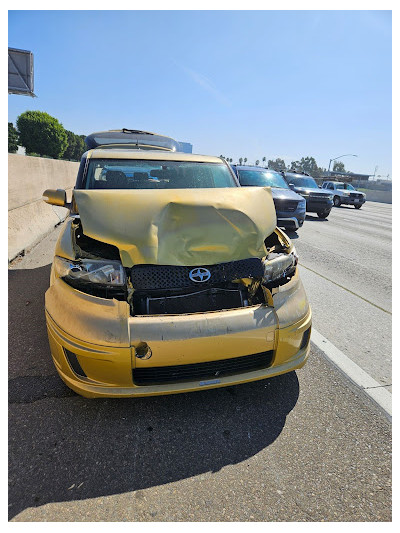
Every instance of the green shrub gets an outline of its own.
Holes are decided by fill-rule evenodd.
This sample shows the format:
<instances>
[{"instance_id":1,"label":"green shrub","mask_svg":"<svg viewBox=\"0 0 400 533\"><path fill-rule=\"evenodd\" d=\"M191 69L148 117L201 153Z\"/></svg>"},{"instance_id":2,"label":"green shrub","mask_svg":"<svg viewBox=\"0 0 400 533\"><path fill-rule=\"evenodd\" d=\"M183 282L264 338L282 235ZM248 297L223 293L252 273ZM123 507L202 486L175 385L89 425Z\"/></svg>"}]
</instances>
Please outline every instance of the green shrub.
<instances>
[{"instance_id":1,"label":"green shrub","mask_svg":"<svg viewBox=\"0 0 400 533\"><path fill-rule=\"evenodd\" d=\"M13 124L9 122L8 125L8 152L11 153L15 153L17 152L19 139L18 131L14 128Z\"/></svg>"},{"instance_id":2,"label":"green shrub","mask_svg":"<svg viewBox=\"0 0 400 533\"><path fill-rule=\"evenodd\" d=\"M38 111L26 111L19 116L17 120L17 127L20 135L20 142L26 149L27 153L36 153L42 156L47 156L55 158L61 158L67 147L67 134L61 123L55 118L44 112Z\"/></svg>"}]
</instances>

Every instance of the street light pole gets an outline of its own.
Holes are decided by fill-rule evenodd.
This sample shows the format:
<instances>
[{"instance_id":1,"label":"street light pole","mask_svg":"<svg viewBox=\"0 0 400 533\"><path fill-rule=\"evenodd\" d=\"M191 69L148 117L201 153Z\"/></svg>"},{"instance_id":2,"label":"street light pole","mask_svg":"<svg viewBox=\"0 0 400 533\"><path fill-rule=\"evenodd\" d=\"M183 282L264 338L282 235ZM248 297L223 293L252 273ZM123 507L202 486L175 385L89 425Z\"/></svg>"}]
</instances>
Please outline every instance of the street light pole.
<instances>
[{"instance_id":1,"label":"street light pole","mask_svg":"<svg viewBox=\"0 0 400 533\"><path fill-rule=\"evenodd\" d=\"M331 162L346 156L349 156L358 157L357 155L353 154L346 154L339 156L335 158L329 160L328 170L328 174L330 172L330 168Z\"/></svg>"}]
</instances>

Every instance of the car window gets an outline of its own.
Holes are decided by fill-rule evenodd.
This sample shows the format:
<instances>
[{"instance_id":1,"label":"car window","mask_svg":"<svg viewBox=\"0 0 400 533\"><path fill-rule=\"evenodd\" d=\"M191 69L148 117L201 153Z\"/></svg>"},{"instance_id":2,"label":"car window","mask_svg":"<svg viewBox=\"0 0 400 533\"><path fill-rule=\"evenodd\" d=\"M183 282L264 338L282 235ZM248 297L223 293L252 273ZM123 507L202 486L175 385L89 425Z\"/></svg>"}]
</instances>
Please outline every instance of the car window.
<instances>
[{"instance_id":1,"label":"car window","mask_svg":"<svg viewBox=\"0 0 400 533\"><path fill-rule=\"evenodd\" d=\"M238 186L227 166L222 163L206 163L183 161L161 161L117 159L90 159L88 168L84 183L84 188L89 189L156 189L167 188L171 189L188 188L222 188Z\"/></svg>"},{"instance_id":2,"label":"car window","mask_svg":"<svg viewBox=\"0 0 400 533\"><path fill-rule=\"evenodd\" d=\"M239 183L243 186L259 186L263 187L268 186L272 187L288 189L289 188L286 182L283 177L279 173L272 171L264 170L266 171L250 170L238 170Z\"/></svg>"},{"instance_id":3,"label":"car window","mask_svg":"<svg viewBox=\"0 0 400 533\"><path fill-rule=\"evenodd\" d=\"M293 176L288 175L287 178L288 183L292 183L297 187L314 188L318 188L317 184L313 178L308 176L307 177Z\"/></svg>"},{"instance_id":4,"label":"car window","mask_svg":"<svg viewBox=\"0 0 400 533\"><path fill-rule=\"evenodd\" d=\"M329 185L328 183L328 188L332 190L334 190L334 186L331 182Z\"/></svg>"}]
</instances>

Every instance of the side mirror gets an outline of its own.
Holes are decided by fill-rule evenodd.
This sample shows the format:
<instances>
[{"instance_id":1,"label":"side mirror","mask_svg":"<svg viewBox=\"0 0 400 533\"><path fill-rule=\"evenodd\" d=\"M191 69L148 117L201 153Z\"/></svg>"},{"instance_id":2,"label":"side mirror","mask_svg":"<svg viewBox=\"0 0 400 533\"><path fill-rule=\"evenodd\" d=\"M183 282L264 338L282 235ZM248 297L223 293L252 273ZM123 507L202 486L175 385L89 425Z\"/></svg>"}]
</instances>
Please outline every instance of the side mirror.
<instances>
[{"instance_id":1,"label":"side mirror","mask_svg":"<svg viewBox=\"0 0 400 533\"><path fill-rule=\"evenodd\" d=\"M289 188L292 190L294 190L294 184L293 183L289 183Z\"/></svg>"},{"instance_id":2,"label":"side mirror","mask_svg":"<svg viewBox=\"0 0 400 533\"><path fill-rule=\"evenodd\" d=\"M67 207L67 202L66 191L62 189L52 190L53 189L49 189L45 191L44 192L42 197L45 202L52 205L64 207Z\"/></svg>"}]
</instances>

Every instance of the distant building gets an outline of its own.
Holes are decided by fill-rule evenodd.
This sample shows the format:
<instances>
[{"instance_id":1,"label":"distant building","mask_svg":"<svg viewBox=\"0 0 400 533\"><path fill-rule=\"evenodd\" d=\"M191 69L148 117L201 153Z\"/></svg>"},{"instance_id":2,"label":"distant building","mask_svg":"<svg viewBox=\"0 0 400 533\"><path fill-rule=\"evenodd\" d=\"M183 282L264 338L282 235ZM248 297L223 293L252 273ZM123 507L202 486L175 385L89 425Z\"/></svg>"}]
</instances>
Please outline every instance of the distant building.
<instances>
[{"instance_id":1,"label":"distant building","mask_svg":"<svg viewBox=\"0 0 400 533\"><path fill-rule=\"evenodd\" d=\"M345 182L360 181L368 181L370 177L369 175L360 174L351 172L347 173L332 171L322 173L322 177L326 180L341 181Z\"/></svg>"},{"instance_id":2,"label":"distant building","mask_svg":"<svg viewBox=\"0 0 400 533\"><path fill-rule=\"evenodd\" d=\"M186 153L192 153L193 147L193 145L187 142L182 142L178 141L179 147L180 147L180 151Z\"/></svg>"}]
</instances>

